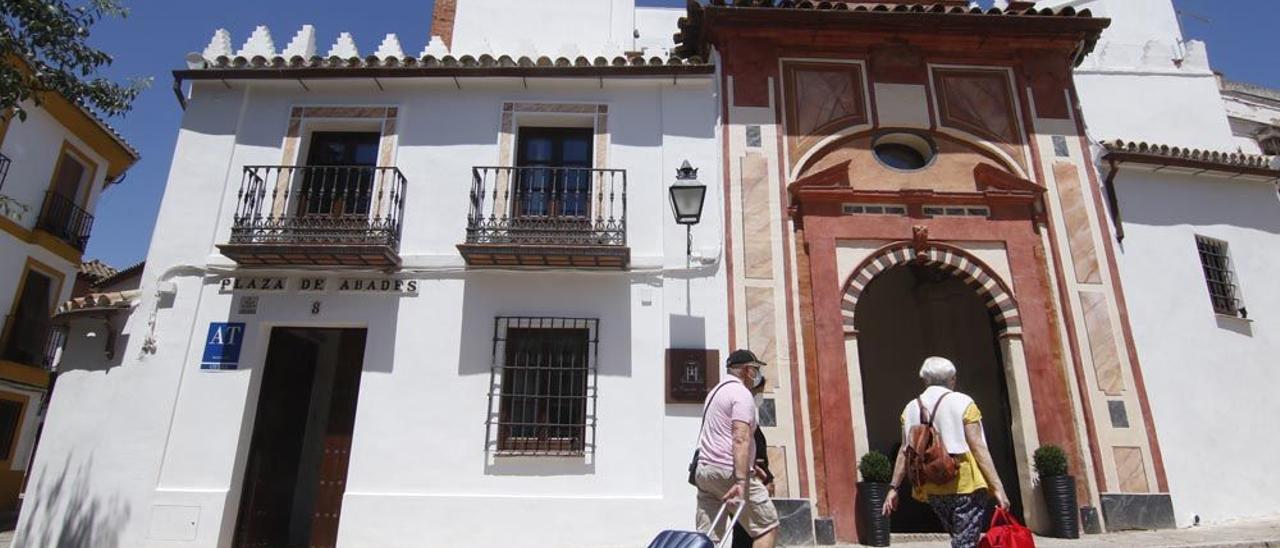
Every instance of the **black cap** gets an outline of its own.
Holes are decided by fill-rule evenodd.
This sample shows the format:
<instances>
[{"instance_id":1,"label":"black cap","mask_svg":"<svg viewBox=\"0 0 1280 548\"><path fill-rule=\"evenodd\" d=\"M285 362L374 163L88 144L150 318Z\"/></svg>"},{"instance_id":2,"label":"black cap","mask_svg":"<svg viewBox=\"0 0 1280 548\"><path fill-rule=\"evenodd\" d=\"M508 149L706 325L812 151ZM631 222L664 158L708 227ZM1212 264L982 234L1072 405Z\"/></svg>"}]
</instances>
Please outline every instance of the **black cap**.
<instances>
[{"instance_id":1,"label":"black cap","mask_svg":"<svg viewBox=\"0 0 1280 548\"><path fill-rule=\"evenodd\" d=\"M759 360L755 354L749 350L744 349L740 349L732 352L726 361L726 367L731 367L752 364L763 366L767 364Z\"/></svg>"}]
</instances>

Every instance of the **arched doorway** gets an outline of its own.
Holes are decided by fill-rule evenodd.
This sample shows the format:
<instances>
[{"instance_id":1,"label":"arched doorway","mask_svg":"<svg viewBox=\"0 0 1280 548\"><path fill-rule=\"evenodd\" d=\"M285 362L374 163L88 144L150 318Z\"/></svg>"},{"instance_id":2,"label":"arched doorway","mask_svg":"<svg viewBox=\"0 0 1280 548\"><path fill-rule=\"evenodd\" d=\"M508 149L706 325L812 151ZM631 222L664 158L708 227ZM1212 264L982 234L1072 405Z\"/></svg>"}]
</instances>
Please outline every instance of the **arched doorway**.
<instances>
[{"instance_id":1,"label":"arched doorway","mask_svg":"<svg viewBox=\"0 0 1280 548\"><path fill-rule=\"evenodd\" d=\"M904 405L923 390L917 373L923 358L933 355L948 357L958 366L958 389L972 396L982 412L988 445L1016 513L1022 514L1018 469L1015 460L1010 401L993 319L985 297L962 278L936 264L909 262L890 267L877 274L860 293L854 311L868 447L893 457L901 442L900 416ZM901 494L902 505L892 520L894 532L941 532L940 526L928 506L912 500L907 486Z\"/></svg>"}]
</instances>

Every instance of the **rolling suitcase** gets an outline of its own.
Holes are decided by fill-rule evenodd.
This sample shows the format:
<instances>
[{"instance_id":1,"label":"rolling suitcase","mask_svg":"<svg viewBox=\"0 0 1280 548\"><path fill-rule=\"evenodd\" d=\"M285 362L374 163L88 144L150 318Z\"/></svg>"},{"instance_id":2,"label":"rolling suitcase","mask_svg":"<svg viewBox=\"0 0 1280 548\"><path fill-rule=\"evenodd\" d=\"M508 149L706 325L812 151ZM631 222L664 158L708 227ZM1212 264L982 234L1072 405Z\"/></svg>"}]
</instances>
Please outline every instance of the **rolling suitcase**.
<instances>
[{"instance_id":1,"label":"rolling suitcase","mask_svg":"<svg viewBox=\"0 0 1280 548\"><path fill-rule=\"evenodd\" d=\"M732 542L733 534L733 526L740 518L746 506L744 499L737 502L737 510L730 515L726 512L730 502L723 503L710 525L708 531L663 531L652 541L648 548L721 548L729 546ZM724 536L719 543L712 541L709 535L723 517L729 517L730 521L726 524Z\"/></svg>"}]
</instances>

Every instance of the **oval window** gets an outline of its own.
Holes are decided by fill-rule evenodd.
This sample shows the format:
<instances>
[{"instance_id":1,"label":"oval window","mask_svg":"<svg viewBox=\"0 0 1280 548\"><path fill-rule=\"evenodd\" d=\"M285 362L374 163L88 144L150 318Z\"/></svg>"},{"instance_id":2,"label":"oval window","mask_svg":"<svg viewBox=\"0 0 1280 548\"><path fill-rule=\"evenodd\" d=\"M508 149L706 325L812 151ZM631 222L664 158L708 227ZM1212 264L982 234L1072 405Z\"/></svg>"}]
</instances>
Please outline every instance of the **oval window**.
<instances>
[{"instance_id":1,"label":"oval window","mask_svg":"<svg viewBox=\"0 0 1280 548\"><path fill-rule=\"evenodd\" d=\"M896 170L913 171L923 169L931 163L935 154L934 146L930 141L919 135L908 133L897 133L884 135L877 139L873 146L874 155L883 164Z\"/></svg>"}]
</instances>

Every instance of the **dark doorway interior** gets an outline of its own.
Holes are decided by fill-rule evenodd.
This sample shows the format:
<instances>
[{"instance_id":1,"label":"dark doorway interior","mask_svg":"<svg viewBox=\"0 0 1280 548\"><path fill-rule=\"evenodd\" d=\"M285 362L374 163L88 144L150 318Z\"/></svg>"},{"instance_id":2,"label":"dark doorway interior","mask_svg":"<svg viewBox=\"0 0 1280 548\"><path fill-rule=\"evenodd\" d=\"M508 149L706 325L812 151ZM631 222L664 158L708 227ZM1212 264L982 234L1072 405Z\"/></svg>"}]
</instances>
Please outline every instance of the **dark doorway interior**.
<instances>
[{"instance_id":1,"label":"dark doorway interior","mask_svg":"<svg viewBox=\"0 0 1280 548\"><path fill-rule=\"evenodd\" d=\"M983 416L984 430L993 459L1015 511L1022 516L1006 379L990 316L980 295L958 278L934 267L909 264L887 270L870 283L859 299L856 312L860 363L869 447L893 457L901 444L901 414L905 405L924 389L917 372L924 358L935 355L948 358L958 366L957 389L973 397ZM942 532L941 527L928 506L911 499L909 485L900 492L901 507L892 519L893 532Z\"/></svg>"},{"instance_id":2,"label":"dark doorway interior","mask_svg":"<svg viewBox=\"0 0 1280 548\"><path fill-rule=\"evenodd\" d=\"M273 328L263 373L235 535L235 546L247 548L335 547L342 498L344 493L366 334L363 329L311 329Z\"/></svg>"}]
</instances>

